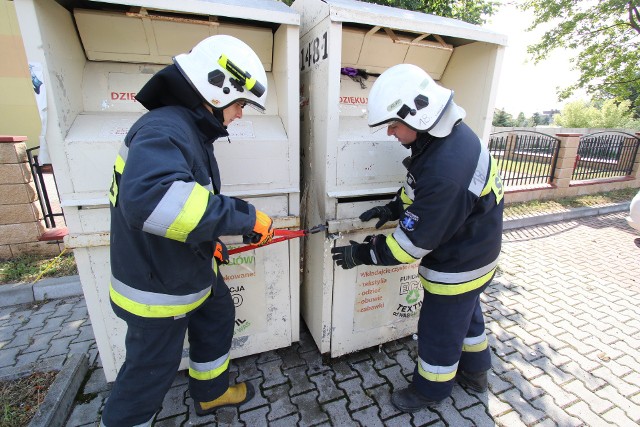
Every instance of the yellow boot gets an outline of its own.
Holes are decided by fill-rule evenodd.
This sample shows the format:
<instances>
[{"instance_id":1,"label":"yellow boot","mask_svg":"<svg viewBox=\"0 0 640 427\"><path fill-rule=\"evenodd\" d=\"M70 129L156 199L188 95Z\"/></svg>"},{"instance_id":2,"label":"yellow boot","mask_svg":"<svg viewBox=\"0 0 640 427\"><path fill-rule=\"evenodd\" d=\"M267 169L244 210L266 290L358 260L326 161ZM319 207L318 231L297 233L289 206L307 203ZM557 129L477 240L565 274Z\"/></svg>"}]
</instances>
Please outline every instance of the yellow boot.
<instances>
[{"instance_id":1,"label":"yellow boot","mask_svg":"<svg viewBox=\"0 0 640 427\"><path fill-rule=\"evenodd\" d=\"M195 411L198 416L202 416L210 414L222 407L233 406L238 406L252 399L255 393L253 386L247 382L243 382L229 387L223 395L211 401L205 402L200 402L194 401L194 405Z\"/></svg>"}]
</instances>

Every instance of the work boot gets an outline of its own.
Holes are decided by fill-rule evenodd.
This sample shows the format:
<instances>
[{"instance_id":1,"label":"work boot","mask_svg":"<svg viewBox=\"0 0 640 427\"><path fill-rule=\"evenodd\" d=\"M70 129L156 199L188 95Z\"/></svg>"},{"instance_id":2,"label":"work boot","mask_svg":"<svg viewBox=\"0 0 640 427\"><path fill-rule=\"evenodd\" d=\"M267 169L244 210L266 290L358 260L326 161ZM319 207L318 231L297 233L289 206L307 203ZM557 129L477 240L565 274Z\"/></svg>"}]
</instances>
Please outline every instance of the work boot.
<instances>
[{"instance_id":1,"label":"work boot","mask_svg":"<svg viewBox=\"0 0 640 427\"><path fill-rule=\"evenodd\" d=\"M414 412L424 408L437 406L436 405L441 402L429 399L416 389L414 385L410 384L407 388L392 393L391 400L392 404L399 410L405 412Z\"/></svg>"},{"instance_id":2,"label":"work boot","mask_svg":"<svg viewBox=\"0 0 640 427\"><path fill-rule=\"evenodd\" d=\"M229 387L225 393L219 397L211 401L205 402L200 402L194 401L194 405L195 411L198 416L202 416L210 414L223 407L234 406L239 406L252 399L255 393L253 386L247 382L243 382Z\"/></svg>"},{"instance_id":3,"label":"work boot","mask_svg":"<svg viewBox=\"0 0 640 427\"><path fill-rule=\"evenodd\" d=\"M472 373L460 370L456 374L456 379L461 385L470 389L477 392L483 392L487 391L488 387L488 380L487 371Z\"/></svg>"}]
</instances>

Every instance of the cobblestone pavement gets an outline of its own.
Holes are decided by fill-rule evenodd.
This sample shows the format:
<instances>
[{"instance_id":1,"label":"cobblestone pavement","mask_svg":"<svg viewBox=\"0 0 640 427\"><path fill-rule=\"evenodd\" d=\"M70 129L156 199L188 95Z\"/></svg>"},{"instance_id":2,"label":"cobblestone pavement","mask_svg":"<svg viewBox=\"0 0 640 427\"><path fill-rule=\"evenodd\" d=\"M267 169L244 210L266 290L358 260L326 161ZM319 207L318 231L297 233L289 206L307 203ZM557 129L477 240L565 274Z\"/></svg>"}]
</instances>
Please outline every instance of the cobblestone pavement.
<instances>
[{"instance_id":1,"label":"cobblestone pavement","mask_svg":"<svg viewBox=\"0 0 640 427\"><path fill-rule=\"evenodd\" d=\"M520 229L505 232L499 275L483 297L493 361L489 393L473 393L455 385L452 396L438 407L411 414L400 413L390 404L390 393L409 384L416 357L416 342L410 337L332 360L322 357L302 323L301 341L285 348L231 361L231 381L250 381L257 389L256 397L239 409L220 409L215 416L197 417L193 411L184 373L179 373L156 419L155 426L233 425L260 426L408 426L428 425L443 426L638 426L640 419L640 239L624 221L624 212ZM75 297L34 306L17 306L0 309L0 368L37 362L60 366L70 352L88 352L92 365L66 426L97 426L100 411L110 392L100 364L83 298Z\"/></svg>"}]
</instances>

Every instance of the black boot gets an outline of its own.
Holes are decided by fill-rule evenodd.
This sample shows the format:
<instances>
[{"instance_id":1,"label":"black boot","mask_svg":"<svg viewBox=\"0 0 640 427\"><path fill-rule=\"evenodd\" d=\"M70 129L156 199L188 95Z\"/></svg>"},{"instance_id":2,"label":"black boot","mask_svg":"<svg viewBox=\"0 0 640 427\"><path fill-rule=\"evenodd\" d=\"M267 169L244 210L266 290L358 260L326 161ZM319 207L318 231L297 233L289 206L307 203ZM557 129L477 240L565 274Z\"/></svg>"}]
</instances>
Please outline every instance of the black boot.
<instances>
[{"instance_id":1,"label":"black boot","mask_svg":"<svg viewBox=\"0 0 640 427\"><path fill-rule=\"evenodd\" d=\"M430 400L415 388L413 384L411 384L406 388L392 393L391 400L392 404L399 410L405 412L413 412L424 408L436 406L441 401Z\"/></svg>"},{"instance_id":2,"label":"black boot","mask_svg":"<svg viewBox=\"0 0 640 427\"><path fill-rule=\"evenodd\" d=\"M461 385L466 387L474 391L479 392L483 392L487 391L488 387L488 380L487 371L472 373L460 370L456 374L456 379Z\"/></svg>"}]
</instances>

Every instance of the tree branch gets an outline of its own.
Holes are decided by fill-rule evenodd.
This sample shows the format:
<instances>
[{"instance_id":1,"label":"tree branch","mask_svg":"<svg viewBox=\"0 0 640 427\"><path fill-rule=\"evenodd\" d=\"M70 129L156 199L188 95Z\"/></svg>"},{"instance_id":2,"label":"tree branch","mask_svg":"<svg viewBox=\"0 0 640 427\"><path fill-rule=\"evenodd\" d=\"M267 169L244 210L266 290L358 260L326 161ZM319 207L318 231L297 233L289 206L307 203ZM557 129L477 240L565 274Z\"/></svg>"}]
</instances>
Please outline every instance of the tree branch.
<instances>
[{"instance_id":1,"label":"tree branch","mask_svg":"<svg viewBox=\"0 0 640 427\"><path fill-rule=\"evenodd\" d=\"M640 32L640 12L636 6L634 4L634 0L630 0L629 3L629 20L631 27L635 29L639 34Z\"/></svg>"}]
</instances>

